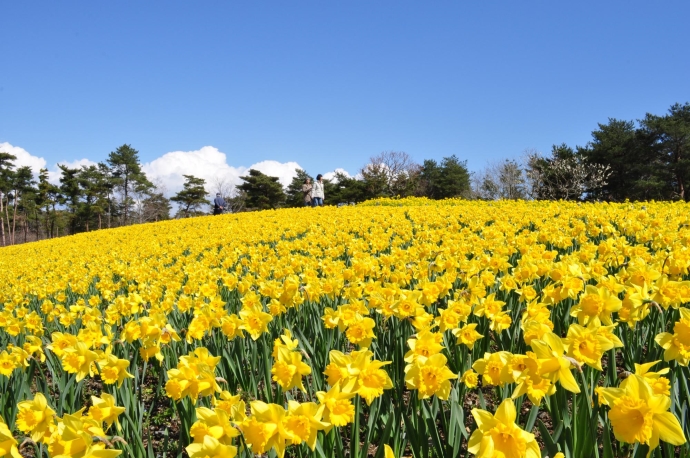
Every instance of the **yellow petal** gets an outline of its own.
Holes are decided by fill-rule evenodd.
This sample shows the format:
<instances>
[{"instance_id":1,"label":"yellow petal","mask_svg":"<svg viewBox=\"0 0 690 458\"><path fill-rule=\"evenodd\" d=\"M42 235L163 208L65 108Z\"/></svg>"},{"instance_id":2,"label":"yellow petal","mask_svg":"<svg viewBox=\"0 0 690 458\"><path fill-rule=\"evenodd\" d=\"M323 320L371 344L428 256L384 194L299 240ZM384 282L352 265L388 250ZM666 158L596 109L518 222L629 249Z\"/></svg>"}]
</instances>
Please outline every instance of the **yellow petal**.
<instances>
[{"instance_id":1,"label":"yellow petal","mask_svg":"<svg viewBox=\"0 0 690 458\"><path fill-rule=\"evenodd\" d=\"M514 403L511 399L505 399L498 408L494 416L494 418L504 424L508 425L514 423L516 418L516 411Z\"/></svg>"},{"instance_id":2,"label":"yellow petal","mask_svg":"<svg viewBox=\"0 0 690 458\"><path fill-rule=\"evenodd\" d=\"M474 408L476 409L472 409L472 415L477 425L478 429L482 431L486 431L490 429L495 425L496 421L491 413L484 410Z\"/></svg>"},{"instance_id":3,"label":"yellow petal","mask_svg":"<svg viewBox=\"0 0 690 458\"><path fill-rule=\"evenodd\" d=\"M686 441L684 434L677 418L670 412L664 412L659 414L654 415L654 428L658 431L660 440L675 445L683 445Z\"/></svg>"},{"instance_id":4,"label":"yellow petal","mask_svg":"<svg viewBox=\"0 0 690 458\"><path fill-rule=\"evenodd\" d=\"M533 439L532 441L527 443L526 455L526 458L541 458L541 454L537 441Z\"/></svg>"},{"instance_id":5,"label":"yellow petal","mask_svg":"<svg viewBox=\"0 0 690 458\"><path fill-rule=\"evenodd\" d=\"M385 444L384 447L384 458L395 458L395 456L392 449L389 445Z\"/></svg>"},{"instance_id":6,"label":"yellow petal","mask_svg":"<svg viewBox=\"0 0 690 458\"><path fill-rule=\"evenodd\" d=\"M560 356L564 353L564 348L560 337L553 333L548 333L544 335L543 340L549 345L552 350Z\"/></svg>"},{"instance_id":7,"label":"yellow petal","mask_svg":"<svg viewBox=\"0 0 690 458\"><path fill-rule=\"evenodd\" d=\"M569 368L560 367L562 368L559 371L559 380L563 388L574 393L580 393L580 389L576 381Z\"/></svg>"}]
</instances>

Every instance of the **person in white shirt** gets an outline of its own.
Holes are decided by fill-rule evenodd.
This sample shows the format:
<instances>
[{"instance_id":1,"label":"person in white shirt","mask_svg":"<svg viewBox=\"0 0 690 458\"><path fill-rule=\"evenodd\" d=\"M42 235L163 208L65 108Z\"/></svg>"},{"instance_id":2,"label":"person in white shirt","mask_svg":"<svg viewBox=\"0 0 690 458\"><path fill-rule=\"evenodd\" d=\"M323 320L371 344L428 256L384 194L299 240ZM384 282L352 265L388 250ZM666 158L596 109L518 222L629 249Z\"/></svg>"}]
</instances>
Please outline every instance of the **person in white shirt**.
<instances>
[{"instance_id":1,"label":"person in white shirt","mask_svg":"<svg viewBox=\"0 0 690 458\"><path fill-rule=\"evenodd\" d=\"M314 183L312 187L311 198L312 196L312 206L324 206L324 191L323 176L320 174L318 174Z\"/></svg>"}]
</instances>

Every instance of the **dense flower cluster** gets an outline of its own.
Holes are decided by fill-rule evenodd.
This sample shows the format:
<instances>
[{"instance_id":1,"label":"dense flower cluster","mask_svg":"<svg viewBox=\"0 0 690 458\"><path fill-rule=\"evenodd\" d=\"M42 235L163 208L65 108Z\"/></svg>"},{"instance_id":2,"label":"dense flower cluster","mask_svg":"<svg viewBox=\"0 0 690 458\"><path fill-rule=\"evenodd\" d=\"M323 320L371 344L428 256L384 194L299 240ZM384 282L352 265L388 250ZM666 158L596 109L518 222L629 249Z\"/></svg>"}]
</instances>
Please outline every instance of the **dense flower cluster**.
<instances>
[{"instance_id":1,"label":"dense flower cluster","mask_svg":"<svg viewBox=\"0 0 690 458\"><path fill-rule=\"evenodd\" d=\"M145 428L151 421L151 403L142 394L145 389L170 403L181 432L171 440L192 458L246 456L274 451L279 457L350 449L350 456L364 455L370 445L379 457L401 456L409 449L417 455L454 456L463 451L482 457L525 457L552 456L585 456L598 446L616 456L632 453L632 447L687 453L690 362L690 205L679 203L576 204L561 202L468 202L460 200L380 199L356 207L283 210L174 221L92 233L0 249L0 389L16 399L0 398L0 456L18 457L24 447L58 457L147 456L155 445Z\"/></svg>"}]
</instances>

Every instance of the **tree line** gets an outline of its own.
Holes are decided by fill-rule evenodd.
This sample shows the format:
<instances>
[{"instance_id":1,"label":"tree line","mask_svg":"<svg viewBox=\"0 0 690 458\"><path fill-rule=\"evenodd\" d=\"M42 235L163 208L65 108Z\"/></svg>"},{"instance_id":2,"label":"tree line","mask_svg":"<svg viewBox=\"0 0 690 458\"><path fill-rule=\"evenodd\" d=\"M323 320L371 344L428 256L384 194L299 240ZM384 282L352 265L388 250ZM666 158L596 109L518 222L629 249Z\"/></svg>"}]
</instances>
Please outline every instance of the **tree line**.
<instances>
[{"instance_id":1,"label":"tree line","mask_svg":"<svg viewBox=\"0 0 690 458\"><path fill-rule=\"evenodd\" d=\"M137 151L127 144L110 153L106 161L98 164L72 168L65 165L59 165L60 172L59 185L50 183L48 169L41 169L36 179L28 166L14 167L16 157L8 153L0 152L0 241L5 245L71 234L79 232L169 218L170 202L148 179L142 170Z\"/></svg>"},{"instance_id":2,"label":"tree line","mask_svg":"<svg viewBox=\"0 0 690 458\"><path fill-rule=\"evenodd\" d=\"M533 151L526 151L520 175L515 168L519 168L515 161L508 161L504 164L490 168L479 176L475 187L479 196L491 197L499 184L506 181L496 177L496 170L510 171L508 182L515 184L525 197L536 199L550 199L608 201L614 202L652 200L671 200L690 201L690 103L676 103L663 115L646 114L644 118L635 121L609 118L607 123L600 123L591 134L591 139L586 145L571 147L566 144L554 145L549 155L542 155Z\"/></svg>"},{"instance_id":3,"label":"tree line","mask_svg":"<svg viewBox=\"0 0 690 458\"><path fill-rule=\"evenodd\" d=\"M554 145L547 156L529 149L520 159L508 159L491 165L476 173L470 173L465 162L454 155L439 160L427 159L418 164L405 152L384 152L370 158L354 178L340 172L324 182L326 204L346 204L381 197L424 196L433 199L460 197L471 199L526 199L619 201L632 200L690 200L690 103L674 104L665 115L646 114L644 118L637 121L610 119L592 132L592 140L583 146ZM298 169L291 183L284 188L278 179L251 168L239 186L233 186L228 179L219 178L211 183L192 175L185 175L183 189L168 198L163 187L152 183L143 171L137 150L126 144L110 153L104 162L77 168L60 165L59 186L49 182L48 169L41 169L36 178L29 167L14 167L15 156L0 151L0 242L5 245L117 226L210 214L209 194L221 193L231 212L303 206L302 186L306 178L315 179L306 170ZM177 213L172 215L172 201L178 204Z\"/></svg>"},{"instance_id":4,"label":"tree line","mask_svg":"<svg viewBox=\"0 0 690 458\"><path fill-rule=\"evenodd\" d=\"M583 201L668 200L690 201L690 103L676 103L663 115L647 114L638 121L609 118L607 123L599 123L591 135L591 140L584 146L553 145L549 155L528 149L520 159L508 159L489 165L477 173L469 173L465 162L454 156L446 157L439 164L434 160L424 160L420 165L404 152L385 152L371 158L368 164L360 170L357 179L339 174L325 184L326 201L332 204L361 201L375 197L423 196L435 199L454 197L491 200L504 199L577 200ZM301 186L305 178L313 178L305 170L300 170L282 195L276 178L272 182L254 170L251 183L241 186L250 196L260 193L259 188L272 190L246 202L258 208L273 208L302 205Z\"/></svg>"}]
</instances>

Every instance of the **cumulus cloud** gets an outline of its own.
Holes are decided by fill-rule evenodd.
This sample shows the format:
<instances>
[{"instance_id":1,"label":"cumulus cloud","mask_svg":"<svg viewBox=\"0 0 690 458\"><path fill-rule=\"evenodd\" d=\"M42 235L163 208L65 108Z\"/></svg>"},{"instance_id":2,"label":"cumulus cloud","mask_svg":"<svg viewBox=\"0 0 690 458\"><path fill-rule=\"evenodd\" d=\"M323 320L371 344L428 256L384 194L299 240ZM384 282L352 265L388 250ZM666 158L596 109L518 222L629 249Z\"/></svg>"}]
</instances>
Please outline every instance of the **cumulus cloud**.
<instances>
[{"instance_id":1,"label":"cumulus cloud","mask_svg":"<svg viewBox=\"0 0 690 458\"><path fill-rule=\"evenodd\" d=\"M292 180L296 175L296 169L302 169L297 162L290 162L282 163L272 160L266 160L254 164L249 167L249 169L255 169L267 175L277 177L279 178L279 182L284 186L288 186Z\"/></svg>"},{"instance_id":2,"label":"cumulus cloud","mask_svg":"<svg viewBox=\"0 0 690 458\"><path fill-rule=\"evenodd\" d=\"M48 172L48 181L54 184L59 185L59 179L61 175L61 171L58 165L62 165L74 169L80 168L84 166L96 165L97 163L89 159L83 158L85 159L81 159L73 161L61 161L53 166Z\"/></svg>"},{"instance_id":3,"label":"cumulus cloud","mask_svg":"<svg viewBox=\"0 0 690 458\"><path fill-rule=\"evenodd\" d=\"M348 173L345 169L340 168L336 168L336 169L330 172L323 174L323 178L327 180L334 180L335 178L336 173L339 173L343 175L348 178L352 178L353 176Z\"/></svg>"},{"instance_id":4,"label":"cumulus cloud","mask_svg":"<svg viewBox=\"0 0 690 458\"><path fill-rule=\"evenodd\" d=\"M247 170L243 167L233 167L227 164L227 156L214 147L210 146L205 146L198 150L190 151L179 151L169 152L150 162L143 164L142 169L149 179L156 183L162 184L168 194L173 194L181 189L185 180L183 175L193 175L206 180L210 184L217 179L225 179L232 184L238 184L242 181L238 178Z\"/></svg>"},{"instance_id":5,"label":"cumulus cloud","mask_svg":"<svg viewBox=\"0 0 690 458\"><path fill-rule=\"evenodd\" d=\"M204 146L198 150L190 151L178 151L170 152L142 166L144 172L153 182L162 184L167 194L171 195L182 189L185 180L183 175L192 175L207 180L207 190L212 191L216 181L225 180L226 185L232 185L236 186L242 183L240 176L244 176L252 168L268 175L278 177L281 184L287 186L296 174L295 169L301 168L297 162L289 162L283 163L271 160L267 160L255 163L247 167L242 165L232 166L228 164L226 154L211 146Z\"/></svg>"},{"instance_id":6,"label":"cumulus cloud","mask_svg":"<svg viewBox=\"0 0 690 458\"><path fill-rule=\"evenodd\" d=\"M24 166L29 166L35 174L38 174L41 168L46 168L47 163L45 159L41 157L34 156L24 149L18 146L14 146L7 142L0 143L0 151L14 155L16 159L14 162L16 168Z\"/></svg>"},{"instance_id":7,"label":"cumulus cloud","mask_svg":"<svg viewBox=\"0 0 690 458\"><path fill-rule=\"evenodd\" d=\"M0 144L0 152L5 152L13 155L17 158L13 162L16 168L25 166L29 166L36 178L42 168L48 169L48 181L57 185L59 184L60 170L57 164L62 164L72 168L79 168L82 166L94 165L97 163L85 158L73 161L62 161L53 165L49 169L47 166L47 161L42 157L35 156L30 153L21 147L12 145L6 141Z\"/></svg>"}]
</instances>

